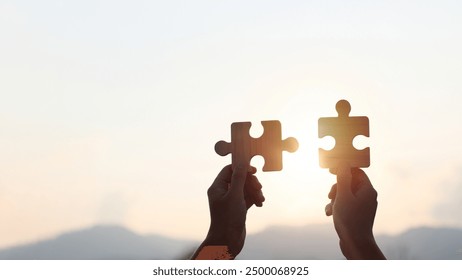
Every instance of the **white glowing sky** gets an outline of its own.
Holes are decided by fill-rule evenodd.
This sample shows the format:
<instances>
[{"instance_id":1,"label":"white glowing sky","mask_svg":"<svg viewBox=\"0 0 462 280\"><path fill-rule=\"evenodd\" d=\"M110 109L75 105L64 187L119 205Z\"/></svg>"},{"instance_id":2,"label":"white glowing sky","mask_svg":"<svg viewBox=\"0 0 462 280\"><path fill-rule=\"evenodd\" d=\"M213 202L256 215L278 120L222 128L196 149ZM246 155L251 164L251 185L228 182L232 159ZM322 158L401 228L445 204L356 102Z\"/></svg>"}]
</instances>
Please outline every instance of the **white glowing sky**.
<instances>
[{"instance_id":1,"label":"white glowing sky","mask_svg":"<svg viewBox=\"0 0 462 280\"><path fill-rule=\"evenodd\" d=\"M293 154L284 153L283 172L258 173L267 201L262 209L250 209L247 231L254 232L275 224L299 225L331 222L324 215L326 196L335 178L317 165L317 149L323 142L317 138L317 119L322 116L335 116L335 103L342 98L350 100L353 115L366 115L370 118L371 138L359 139L359 146L370 146L372 166L366 171L380 194L376 230L382 232L397 232L418 224L462 226L462 149L461 140L462 68L462 4L458 1L389 1L381 4L370 1L109 1L40 1L2 0L0 4L0 202L1 246L36 240L69 230L101 223L121 224L141 233L155 232L177 237L200 238L205 235L209 223L206 190L220 169L230 162L230 157L217 156L212 148L218 140L230 140L230 123L236 121L252 121L255 125L250 132L257 137L262 131L257 122L270 119L281 119L283 137L294 136L299 140L300 150ZM261 170L262 160L257 158L252 162Z\"/></svg>"}]
</instances>

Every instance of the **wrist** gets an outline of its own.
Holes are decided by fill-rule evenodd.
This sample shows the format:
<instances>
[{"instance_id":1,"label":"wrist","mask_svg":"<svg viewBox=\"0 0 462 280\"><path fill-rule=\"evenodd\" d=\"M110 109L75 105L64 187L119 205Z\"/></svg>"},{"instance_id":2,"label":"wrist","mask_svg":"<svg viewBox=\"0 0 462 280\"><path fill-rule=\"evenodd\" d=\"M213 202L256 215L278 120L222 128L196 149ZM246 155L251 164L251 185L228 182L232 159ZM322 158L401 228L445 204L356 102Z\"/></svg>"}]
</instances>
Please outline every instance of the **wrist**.
<instances>
[{"instance_id":1,"label":"wrist","mask_svg":"<svg viewBox=\"0 0 462 280\"><path fill-rule=\"evenodd\" d=\"M192 258L196 260L230 260L234 259L237 254L233 253L228 245L224 236L221 232L210 229L205 239L199 247L195 253Z\"/></svg>"},{"instance_id":2,"label":"wrist","mask_svg":"<svg viewBox=\"0 0 462 280\"><path fill-rule=\"evenodd\" d=\"M219 246L227 246L231 255L235 258L240 252L244 244L245 238L245 226L242 228L226 227L222 225L212 223L210 227L207 235L204 241L204 243L208 245Z\"/></svg>"},{"instance_id":3,"label":"wrist","mask_svg":"<svg viewBox=\"0 0 462 280\"><path fill-rule=\"evenodd\" d=\"M215 226L211 225L204 241L205 242L209 245L229 245L226 229L225 231L223 226Z\"/></svg>"},{"instance_id":4,"label":"wrist","mask_svg":"<svg viewBox=\"0 0 462 280\"><path fill-rule=\"evenodd\" d=\"M377 244L373 235L372 234L366 236L353 238L349 240L340 240L342 252L347 259L358 260L373 260L386 259Z\"/></svg>"},{"instance_id":5,"label":"wrist","mask_svg":"<svg viewBox=\"0 0 462 280\"><path fill-rule=\"evenodd\" d=\"M206 237L203 242L204 245L211 246L227 246L229 245L225 238L221 235L216 235L212 233L209 233Z\"/></svg>"},{"instance_id":6,"label":"wrist","mask_svg":"<svg viewBox=\"0 0 462 280\"><path fill-rule=\"evenodd\" d=\"M228 246L212 245L205 245L203 242L199 248L195 254L194 253L193 259L198 260L232 260L235 258L230 252Z\"/></svg>"}]
</instances>

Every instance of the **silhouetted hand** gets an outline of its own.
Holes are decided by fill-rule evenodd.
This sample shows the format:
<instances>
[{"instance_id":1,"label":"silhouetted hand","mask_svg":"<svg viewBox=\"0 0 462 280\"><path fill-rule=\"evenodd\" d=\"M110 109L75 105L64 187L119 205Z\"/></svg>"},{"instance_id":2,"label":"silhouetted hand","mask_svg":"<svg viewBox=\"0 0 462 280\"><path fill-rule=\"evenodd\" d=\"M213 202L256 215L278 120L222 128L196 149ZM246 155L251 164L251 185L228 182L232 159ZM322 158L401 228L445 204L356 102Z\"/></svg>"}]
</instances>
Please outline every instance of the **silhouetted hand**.
<instances>
[{"instance_id":1,"label":"silhouetted hand","mask_svg":"<svg viewBox=\"0 0 462 280\"><path fill-rule=\"evenodd\" d=\"M243 247L246 234L246 218L247 210L254 204L260 208L265 199L261 191L262 187L257 178L253 175L256 171L255 167L239 166L233 171L230 164L222 169L207 192L209 201L211 221L209 231L206 238L194 255L192 259L233 259L239 254Z\"/></svg>"},{"instance_id":2,"label":"silhouetted hand","mask_svg":"<svg viewBox=\"0 0 462 280\"><path fill-rule=\"evenodd\" d=\"M377 206L377 193L366 174L360 169L356 168L352 169L345 166L333 172L337 172L337 184L334 184L328 196L332 201L326 207L325 211L327 216L333 216L334 225L337 233L340 239L340 245L342 252L347 259L386 259L377 244L373 235L373 227Z\"/></svg>"}]
</instances>

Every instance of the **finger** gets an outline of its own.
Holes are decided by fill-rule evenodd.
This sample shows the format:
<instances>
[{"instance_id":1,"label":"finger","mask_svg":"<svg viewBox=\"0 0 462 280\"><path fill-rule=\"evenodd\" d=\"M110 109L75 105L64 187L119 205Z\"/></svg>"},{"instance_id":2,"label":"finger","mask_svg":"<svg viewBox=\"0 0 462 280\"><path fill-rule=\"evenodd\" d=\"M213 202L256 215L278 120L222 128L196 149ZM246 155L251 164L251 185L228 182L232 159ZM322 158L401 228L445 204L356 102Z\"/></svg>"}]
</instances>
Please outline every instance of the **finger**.
<instances>
[{"instance_id":1,"label":"finger","mask_svg":"<svg viewBox=\"0 0 462 280\"><path fill-rule=\"evenodd\" d=\"M231 165L227 165L221 170L208 190L207 193L209 197L214 197L221 196L227 193L228 189L229 182L231 181L232 171Z\"/></svg>"},{"instance_id":2,"label":"finger","mask_svg":"<svg viewBox=\"0 0 462 280\"><path fill-rule=\"evenodd\" d=\"M352 183L354 183L355 184L356 194L357 197L365 197L370 201L376 201L377 197L377 192L372 185L369 178L368 177L364 171L360 169L353 169L352 172L353 176Z\"/></svg>"},{"instance_id":3,"label":"finger","mask_svg":"<svg viewBox=\"0 0 462 280\"><path fill-rule=\"evenodd\" d=\"M240 165L235 168L234 169L231 178L230 186L229 190L229 194L236 197L244 197L244 188L246 180L247 174L248 166Z\"/></svg>"},{"instance_id":4,"label":"finger","mask_svg":"<svg viewBox=\"0 0 462 280\"><path fill-rule=\"evenodd\" d=\"M256 176L251 176L251 185L253 190L252 193L254 200L255 204L257 207L261 207L262 206L264 201L265 201L265 198L262 192L262 184L261 184Z\"/></svg>"},{"instance_id":5,"label":"finger","mask_svg":"<svg viewBox=\"0 0 462 280\"><path fill-rule=\"evenodd\" d=\"M254 192L253 196L254 204L258 207L262 207L265 200L265 198L261 190L258 190Z\"/></svg>"},{"instance_id":6,"label":"finger","mask_svg":"<svg viewBox=\"0 0 462 280\"><path fill-rule=\"evenodd\" d=\"M378 201L377 200L378 195L377 191L373 188L367 187L363 187L358 190L356 194L357 199L359 199L363 201L374 202Z\"/></svg>"},{"instance_id":7,"label":"finger","mask_svg":"<svg viewBox=\"0 0 462 280\"><path fill-rule=\"evenodd\" d=\"M245 199L246 199L247 206L249 207L254 204L258 207L261 207L265 199L261 190L262 186L257 177L252 175L248 175L246 181L244 191L246 195Z\"/></svg>"},{"instance_id":8,"label":"finger","mask_svg":"<svg viewBox=\"0 0 462 280\"><path fill-rule=\"evenodd\" d=\"M329 191L328 198L331 199L335 199L337 191L337 184L334 184L331 188L330 193Z\"/></svg>"},{"instance_id":9,"label":"finger","mask_svg":"<svg viewBox=\"0 0 462 280\"><path fill-rule=\"evenodd\" d=\"M337 172L337 191L336 196L339 197L347 199L349 198L353 198L353 194L351 190L352 175L351 170L351 169L348 164L342 163L338 165Z\"/></svg>"},{"instance_id":10,"label":"finger","mask_svg":"<svg viewBox=\"0 0 462 280\"><path fill-rule=\"evenodd\" d=\"M325 212L326 216L331 216L332 214L332 206L333 208L332 202L328 204L325 206Z\"/></svg>"},{"instance_id":11,"label":"finger","mask_svg":"<svg viewBox=\"0 0 462 280\"><path fill-rule=\"evenodd\" d=\"M253 175L248 174L246 180L246 188L248 188L252 190L261 190L262 188L262 186L257 177Z\"/></svg>"},{"instance_id":12,"label":"finger","mask_svg":"<svg viewBox=\"0 0 462 280\"><path fill-rule=\"evenodd\" d=\"M354 168L353 170L352 168L352 183L351 187L352 193L356 196L357 196L359 191L363 192L363 189L366 190L366 193L372 193L376 190L374 190L370 181L368 177L364 171L358 168Z\"/></svg>"},{"instance_id":13,"label":"finger","mask_svg":"<svg viewBox=\"0 0 462 280\"><path fill-rule=\"evenodd\" d=\"M358 168L353 168L352 170L351 168L352 180L352 185L359 185L372 186L370 180L364 171Z\"/></svg>"},{"instance_id":14,"label":"finger","mask_svg":"<svg viewBox=\"0 0 462 280\"><path fill-rule=\"evenodd\" d=\"M258 207L262 207L265 200L265 198L261 192L259 193L261 194L249 194L245 195L245 199L247 208L248 210L251 206L255 205Z\"/></svg>"},{"instance_id":15,"label":"finger","mask_svg":"<svg viewBox=\"0 0 462 280\"><path fill-rule=\"evenodd\" d=\"M231 178L233 173L232 167L231 165L227 165L221 170L215 179L212 185L214 185L227 184L231 182Z\"/></svg>"},{"instance_id":16,"label":"finger","mask_svg":"<svg viewBox=\"0 0 462 280\"><path fill-rule=\"evenodd\" d=\"M258 171L257 170L255 167L251 166L250 165L248 172L250 174L254 174Z\"/></svg>"},{"instance_id":17,"label":"finger","mask_svg":"<svg viewBox=\"0 0 462 280\"><path fill-rule=\"evenodd\" d=\"M246 207L248 209L249 209L254 205L256 205L258 207L256 203L253 198L247 197L245 197Z\"/></svg>"},{"instance_id":18,"label":"finger","mask_svg":"<svg viewBox=\"0 0 462 280\"><path fill-rule=\"evenodd\" d=\"M257 196L256 203L255 203L257 207L262 207L263 205L263 203L266 199L261 190L257 193Z\"/></svg>"}]
</instances>

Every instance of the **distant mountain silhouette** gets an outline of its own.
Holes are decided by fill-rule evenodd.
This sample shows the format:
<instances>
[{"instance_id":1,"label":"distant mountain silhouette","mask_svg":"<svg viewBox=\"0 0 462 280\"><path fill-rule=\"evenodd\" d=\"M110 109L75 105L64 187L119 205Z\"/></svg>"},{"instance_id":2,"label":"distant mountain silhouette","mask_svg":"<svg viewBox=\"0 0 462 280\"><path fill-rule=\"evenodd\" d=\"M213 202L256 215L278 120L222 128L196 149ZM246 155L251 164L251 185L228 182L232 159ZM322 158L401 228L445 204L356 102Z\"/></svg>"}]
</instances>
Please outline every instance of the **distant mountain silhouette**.
<instances>
[{"instance_id":1,"label":"distant mountain silhouette","mask_svg":"<svg viewBox=\"0 0 462 280\"><path fill-rule=\"evenodd\" d=\"M83 260L90 259L187 259L198 245L200 241L174 239L159 235L139 235L125 228L118 226L96 226L91 228L70 232L51 239L31 244L13 247L0 250L0 259L7 259L20 260L49 259L53 260L64 259L70 260L75 259ZM238 257L240 259L344 259L338 245L338 238L332 225L308 225L300 227L275 226L258 233L248 235L244 249ZM439 228L421 227L412 229L398 235L377 235L377 241L388 259L428 259L439 260L462 259L462 229L454 228Z\"/></svg>"},{"instance_id":2,"label":"distant mountain silhouette","mask_svg":"<svg viewBox=\"0 0 462 280\"><path fill-rule=\"evenodd\" d=\"M339 247L338 238L333 225L311 225L300 227L271 227L262 232L248 236L245 246L239 257L241 259L322 259L327 260L344 259ZM462 229L456 228L441 228L419 227L404 232L398 235L376 235L377 242L388 259L439 260L443 260L462 259Z\"/></svg>"},{"instance_id":3,"label":"distant mountain silhouette","mask_svg":"<svg viewBox=\"0 0 462 280\"><path fill-rule=\"evenodd\" d=\"M397 236L392 236L382 235L377 238L380 245L386 255L390 259L408 259L453 260L462 260L462 229L456 228L441 228L422 227L409 230Z\"/></svg>"},{"instance_id":4,"label":"distant mountain silhouette","mask_svg":"<svg viewBox=\"0 0 462 280\"><path fill-rule=\"evenodd\" d=\"M0 251L0 259L11 259L15 260L28 259L32 260L47 259L56 260L60 259L73 260L104 259L112 260L121 259L174 259L181 258L185 254L197 246L198 241L182 240L174 239L158 235L152 235L142 236L134 233L120 226L97 226L90 228L63 234L54 239L43 241L37 243L9 248Z\"/></svg>"},{"instance_id":5,"label":"distant mountain silhouette","mask_svg":"<svg viewBox=\"0 0 462 280\"><path fill-rule=\"evenodd\" d=\"M338 237L332 225L309 225L298 227L276 226L270 227L259 233L247 236L244 248L239 257L239 259L323 259L342 259L343 257L339 249L338 242Z\"/></svg>"}]
</instances>

